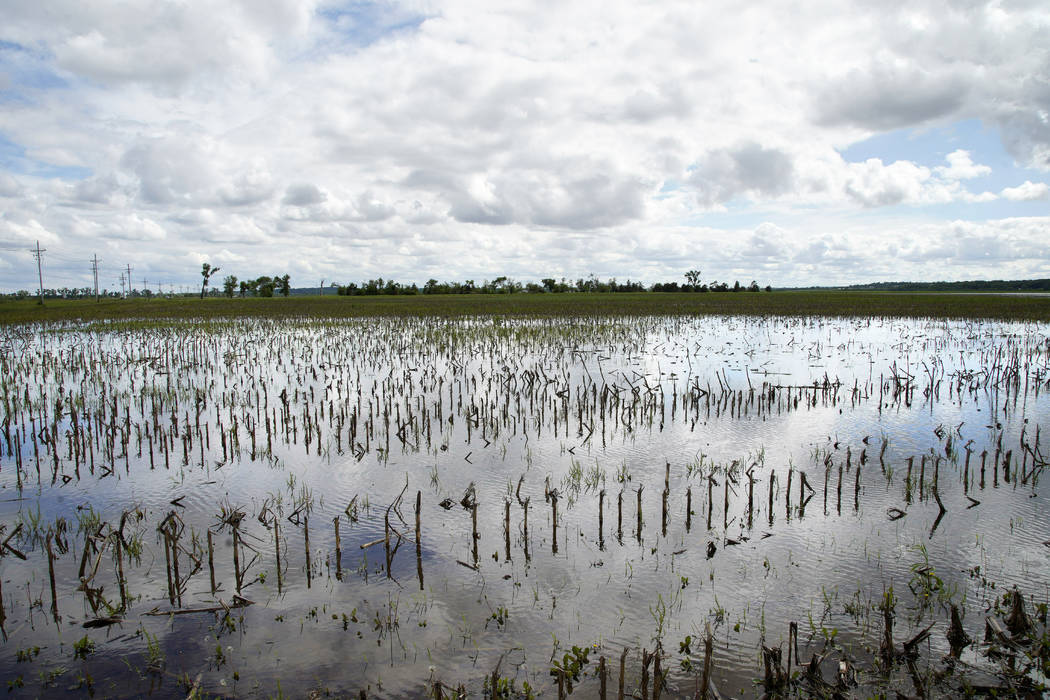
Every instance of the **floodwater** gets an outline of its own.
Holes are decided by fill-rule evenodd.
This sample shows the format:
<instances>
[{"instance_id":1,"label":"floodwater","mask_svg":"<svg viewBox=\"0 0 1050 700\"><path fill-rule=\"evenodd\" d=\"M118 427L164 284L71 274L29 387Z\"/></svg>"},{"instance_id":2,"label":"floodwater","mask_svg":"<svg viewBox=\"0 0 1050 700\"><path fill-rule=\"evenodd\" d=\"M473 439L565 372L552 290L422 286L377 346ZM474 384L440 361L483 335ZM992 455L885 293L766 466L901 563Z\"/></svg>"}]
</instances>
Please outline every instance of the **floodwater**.
<instances>
[{"instance_id":1,"label":"floodwater","mask_svg":"<svg viewBox=\"0 0 1050 700\"><path fill-rule=\"evenodd\" d=\"M6 331L2 344L4 424L0 442L1 671L13 696L61 695L74 688L104 696L184 697L194 687L211 696L335 695L418 697L439 683L481 697L494 674L513 694L558 697L557 669L579 662L563 679L581 697L598 695L598 657L607 659L610 694L616 691L623 652L625 690L640 693L645 655L659 648L664 697L692 697L702 681L707 630L712 630L711 681L724 698L762 694L763 645L795 654L806 664L816 655L820 677L792 687L804 695L847 676L846 692L865 695L887 688L950 695L966 684L1001 688L1023 677L1045 683L1040 667L1015 649L1009 664L977 641L951 660L947 633L953 604L969 637L983 641L987 617L1003 620L1003 594L1017 588L1042 635L1050 589L1050 520L1041 427L1050 423L1050 327L973 321L707 318L400 320L26 327ZM909 663L880 660L886 595L892 591L895 648L933 624Z\"/></svg>"}]
</instances>

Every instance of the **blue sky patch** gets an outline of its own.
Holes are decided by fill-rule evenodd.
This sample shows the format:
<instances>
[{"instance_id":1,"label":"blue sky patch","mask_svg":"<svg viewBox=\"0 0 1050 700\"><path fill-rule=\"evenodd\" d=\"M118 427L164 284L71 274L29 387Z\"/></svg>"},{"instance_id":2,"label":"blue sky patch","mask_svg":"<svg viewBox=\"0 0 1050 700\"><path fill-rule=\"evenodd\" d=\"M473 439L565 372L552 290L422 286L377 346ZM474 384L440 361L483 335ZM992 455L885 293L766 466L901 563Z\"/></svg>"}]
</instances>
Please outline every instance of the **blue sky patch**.
<instances>
[{"instance_id":1,"label":"blue sky patch","mask_svg":"<svg viewBox=\"0 0 1050 700\"><path fill-rule=\"evenodd\" d=\"M80 180L89 177L93 172L88 168L77 166L60 166L36 160L27 156L25 148L19 144L10 140L6 135L0 133L0 170L19 175L25 175L48 179Z\"/></svg>"},{"instance_id":2,"label":"blue sky patch","mask_svg":"<svg viewBox=\"0 0 1050 700\"><path fill-rule=\"evenodd\" d=\"M344 38L346 44L356 47L367 47L386 37L418 28L426 18L422 15L401 11L388 3L361 2L355 1L319 10L318 14L326 20L334 31Z\"/></svg>"},{"instance_id":3,"label":"blue sky patch","mask_svg":"<svg viewBox=\"0 0 1050 700\"><path fill-rule=\"evenodd\" d=\"M45 90L64 89L69 87L68 82L52 69L48 56L16 43L0 40L0 73L7 81L6 89L0 90L0 102L32 102L27 93L36 90Z\"/></svg>"},{"instance_id":4,"label":"blue sky patch","mask_svg":"<svg viewBox=\"0 0 1050 700\"><path fill-rule=\"evenodd\" d=\"M903 159L931 169L947 165L945 158L950 153L960 149L969 151L972 162L992 168L990 174L962 181L967 190L976 194L988 191L998 194L1005 188L1019 185L1027 180L1035 182L1045 181L1045 175L1037 170L1017 166L1005 149L998 129L986 125L976 118L940 127L917 129L903 129L879 134L841 150L842 157L849 162L861 162L873 158L881 159L885 165Z\"/></svg>"}]
</instances>

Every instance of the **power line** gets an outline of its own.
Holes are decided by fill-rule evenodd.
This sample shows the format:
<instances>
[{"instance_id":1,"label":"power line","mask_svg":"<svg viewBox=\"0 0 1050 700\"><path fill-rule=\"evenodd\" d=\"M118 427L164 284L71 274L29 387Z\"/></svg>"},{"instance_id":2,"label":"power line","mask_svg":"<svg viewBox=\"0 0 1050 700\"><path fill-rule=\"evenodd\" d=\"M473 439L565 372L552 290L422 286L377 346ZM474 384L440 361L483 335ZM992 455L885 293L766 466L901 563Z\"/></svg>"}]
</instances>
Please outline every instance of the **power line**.
<instances>
[{"instance_id":1,"label":"power line","mask_svg":"<svg viewBox=\"0 0 1050 700\"><path fill-rule=\"evenodd\" d=\"M44 305L43 296L42 271L42 253L48 249L41 249L40 247L39 240L37 240L35 251L31 250L37 259L38 265L39 293L39 304Z\"/></svg>"}]
</instances>

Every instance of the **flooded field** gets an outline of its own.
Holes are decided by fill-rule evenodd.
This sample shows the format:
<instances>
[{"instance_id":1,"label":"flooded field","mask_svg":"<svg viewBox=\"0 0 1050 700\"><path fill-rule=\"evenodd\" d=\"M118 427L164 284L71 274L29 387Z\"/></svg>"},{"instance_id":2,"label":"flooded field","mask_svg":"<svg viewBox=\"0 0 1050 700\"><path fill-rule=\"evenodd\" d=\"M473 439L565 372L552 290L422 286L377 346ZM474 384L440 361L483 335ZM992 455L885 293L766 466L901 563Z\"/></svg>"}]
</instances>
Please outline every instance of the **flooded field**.
<instances>
[{"instance_id":1,"label":"flooded field","mask_svg":"<svg viewBox=\"0 0 1050 700\"><path fill-rule=\"evenodd\" d=\"M23 327L2 331L3 431L0 435L0 669L12 697L64 695L72 689L107 697L257 696L498 697L666 697L906 693L910 696L1035 692L1050 674L1050 512L1041 426L1050 423L1050 329L1047 325L917 320L644 317L622 319L271 321Z\"/></svg>"}]
</instances>

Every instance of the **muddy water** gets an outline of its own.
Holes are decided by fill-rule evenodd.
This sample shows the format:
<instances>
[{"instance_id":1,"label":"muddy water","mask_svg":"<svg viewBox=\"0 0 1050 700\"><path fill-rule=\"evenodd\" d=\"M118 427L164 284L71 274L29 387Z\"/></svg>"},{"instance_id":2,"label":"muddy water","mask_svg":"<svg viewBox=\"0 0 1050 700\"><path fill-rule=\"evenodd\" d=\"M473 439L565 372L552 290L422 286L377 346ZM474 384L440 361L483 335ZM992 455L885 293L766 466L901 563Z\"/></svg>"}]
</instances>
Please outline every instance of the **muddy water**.
<instances>
[{"instance_id":1,"label":"muddy water","mask_svg":"<svg viewBox=\"0 0 1050 700\"><path fill-rule=\"evenodd\" d=\"M706 629L713 631L712 680L723 696L749 697L761 691L762 645L787 649L790 625L797 623L799 658L825 655L821 674L833 684L842 660L858 669L858 694L886 687L951 691L956 680L932 682L946 654L949 605L958 606L968 635L979 639L1003 592L1017 586L1031 606L1050 600L1050 533L1041 427L1050 422L1048 327L1035 325L839 319L625 318L620 320L259 322L190 326L25 328L8 334L3 344L5 432L0 439L0 518L9 541L0 560L5 636L0 668L14 693L56 695L76 686L109 696L184 696L194 684L210 695L266 696L320 692L415 698L438 682L480 696L492 671L515 688L558 696L551 666L589 649L574 693L595 696L597 657L606 656L614 690L624 649L628 693L642 683L642 651L660 647L666 697L690 697L700 682ZM898 644L933 624L918 667L875 670L884 617L878 606L891 589L896 600L894 636ZM967 682L998 684L999 664L974 645L963 652Z\"/></svg>"}]
</instances>

